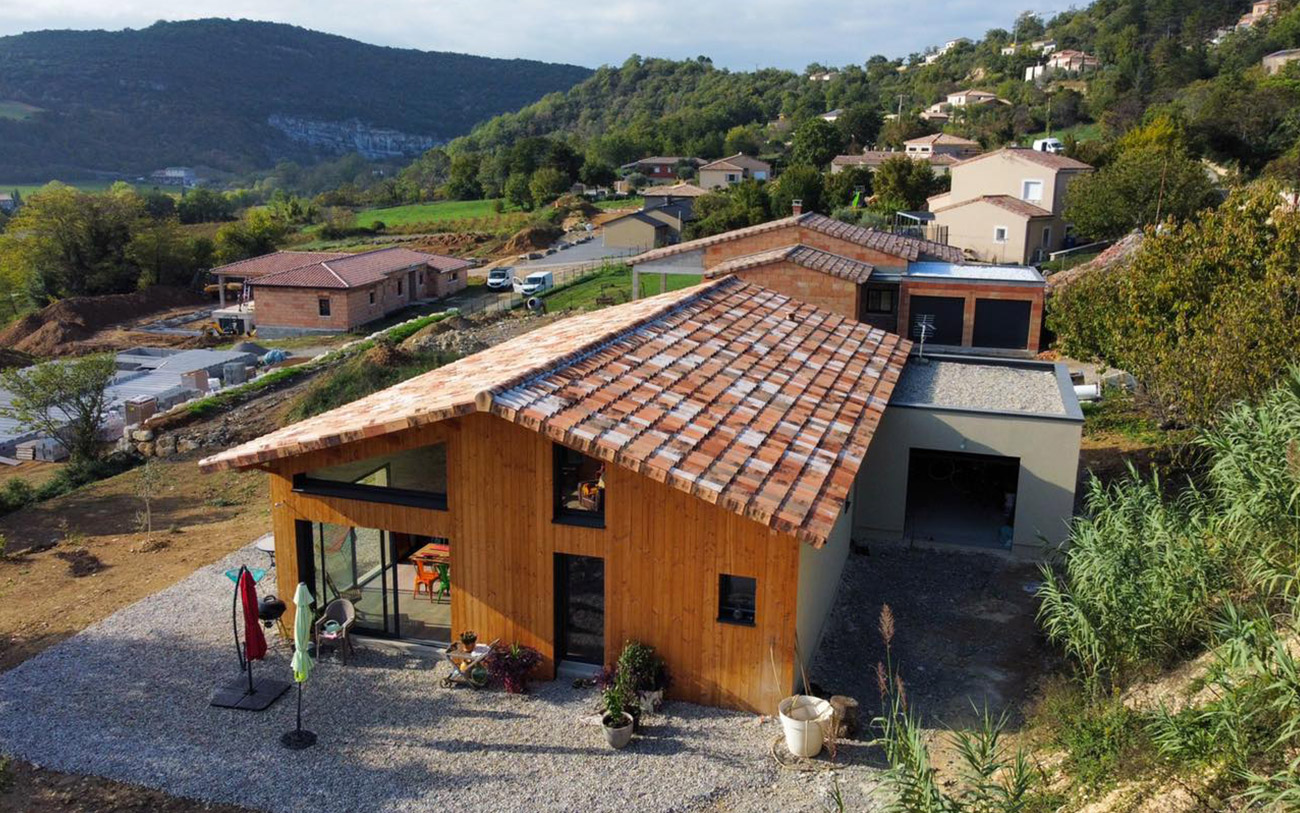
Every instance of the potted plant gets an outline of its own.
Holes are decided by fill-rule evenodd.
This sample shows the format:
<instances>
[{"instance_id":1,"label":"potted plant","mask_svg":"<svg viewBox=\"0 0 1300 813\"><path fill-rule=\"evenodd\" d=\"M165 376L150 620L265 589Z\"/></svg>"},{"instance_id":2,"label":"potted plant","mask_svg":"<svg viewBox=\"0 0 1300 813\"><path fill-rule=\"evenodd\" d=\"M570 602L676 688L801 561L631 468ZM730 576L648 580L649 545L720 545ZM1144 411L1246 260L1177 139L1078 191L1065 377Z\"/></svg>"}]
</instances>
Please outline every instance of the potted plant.
<instances>
[{"instance_id":1,"label":"potted plant","mask_svg":"<svg viewBox=\"0 0 1300 813\"><path fill-rule=\"evenodd\" d=\"M625 675L616 678L613 683L604 689L602 696L604 711L602 718L602 725L608 744L615 749L621 749L629 743L633 733L634 719L631 710L634 693Z\"/></svg>"},{"instance_id":2,"label":"potted plant","mask_svg":"<svg viewBox=\"0 0 1300 813\"><path fill-rule=\"evenodd\" d=\"M473 651L478 639L476 632L471 630L466 630L460 634L459 638L462 650L468 653Z\"/></svg>"},{"instance_id":3,"label":"potted plant","mask_svg":"<svg viewBox=\"0 0 1300 813\"><path fill-rule=\"evenodd\" d=\"M633 640L627 642L615 666L615 672L626 674L640 704L652 711L658 709L662 703L664 692L670 684L670 678L664 660L655 652L655 647Z\"/></svg>"},{"instance_id":4,"label":"potted plant","mask_svg":"<svg viewBox=\"0 0 1300 813\"><path fill-rule=\"evenodd\" d=\"M497 645L489 659L489 670L493 677L500 680L507 693L520 694L527 692L527 677L542 660L540 653L536 649L517 643L507 645Z\"/></svg>"}]
</instances>

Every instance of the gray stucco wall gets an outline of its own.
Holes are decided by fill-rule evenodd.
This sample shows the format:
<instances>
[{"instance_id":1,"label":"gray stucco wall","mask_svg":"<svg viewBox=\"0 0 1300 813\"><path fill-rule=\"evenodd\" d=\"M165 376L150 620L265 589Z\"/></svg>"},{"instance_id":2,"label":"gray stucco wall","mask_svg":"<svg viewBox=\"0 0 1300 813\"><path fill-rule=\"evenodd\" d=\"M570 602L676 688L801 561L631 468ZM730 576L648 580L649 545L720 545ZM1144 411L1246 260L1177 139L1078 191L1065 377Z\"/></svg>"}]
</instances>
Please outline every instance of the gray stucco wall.
<instances>
[{"instance_id":1,"label":"gray stucco wall","mask_svg":"<svg viewBox=\"0 0 1300 813\"><path fill-rule=\"evenodd\" d=\"M1018 457L1020 464L1012 552L1023 557L1043 556L1042 538L1054 545L1065 539L1073 509L1078 472L1082 422L1025 415L1010 415L935 408L894 405L888 406L870 445L858 483L854 511L854 534L862 538L890 542L903 542L910 450L920 449Z\"/></svg>"},{"instance_id":2,"label":"gray stucco wall","mask_svg":"<svg viewBox=\"0 0 1300 813\"><path fill-rule=\"evenodd\" d=\"M806 670L810 667L812 658L819 646L826 622L835 599L850 548L852 527L852 507L841 514L826 544L821 548L815 548L810 545L801 545L799 566L796 617L796 628L799 652Z\"/></svg>"}]
</instances>

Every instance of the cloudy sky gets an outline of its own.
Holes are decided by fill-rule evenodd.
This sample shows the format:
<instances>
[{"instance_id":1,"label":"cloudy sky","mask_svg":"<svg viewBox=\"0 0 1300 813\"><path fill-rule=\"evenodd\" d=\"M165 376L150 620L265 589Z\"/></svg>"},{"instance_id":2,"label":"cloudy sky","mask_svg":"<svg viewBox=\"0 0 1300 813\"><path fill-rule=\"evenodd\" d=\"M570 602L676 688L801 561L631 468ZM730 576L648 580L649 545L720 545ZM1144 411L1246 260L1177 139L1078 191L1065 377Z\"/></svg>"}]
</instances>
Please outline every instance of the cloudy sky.
<instances>
[{"instance_id":1,"label":"cloudy sky","mask_svg":"<svg viewBox=\"0 0 1300 813\"><path fill-rule=\"evenodd\" d=\"M1009 28L1019 11L1030 9L1047 16L1073 5L1069 0L935 0L916 6L893 0L822 0L814 4L797 0L596 0L590 3L559 0L387 0L373 5L355 0L210 0L201 3L161 0L0 0L0 35L45 28L106 29L141 28L155 21L215 17L246 18L290 23L383 45L593 65L621 62L630 53L678 58L708 55L720 66L748 70L758 65L800 69L813 61L831 65L861 63L876 52L896 58L957 36L979 36L993 27Z\"/></svg>"}]
</instances>

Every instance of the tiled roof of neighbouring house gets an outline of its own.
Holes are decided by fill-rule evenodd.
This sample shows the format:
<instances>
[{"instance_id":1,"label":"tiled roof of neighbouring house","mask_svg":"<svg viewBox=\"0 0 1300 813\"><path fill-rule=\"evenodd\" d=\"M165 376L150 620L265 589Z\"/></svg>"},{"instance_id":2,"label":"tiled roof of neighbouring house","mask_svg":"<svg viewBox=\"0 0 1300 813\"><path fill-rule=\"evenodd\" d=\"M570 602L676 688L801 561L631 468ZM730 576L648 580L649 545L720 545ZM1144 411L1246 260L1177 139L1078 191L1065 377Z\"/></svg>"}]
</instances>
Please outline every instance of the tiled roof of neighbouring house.
<instances>
[{"instance_id":1,"label":"tiled roof of neighbouring house","mask_svg":"<svg viewBox=\"0 0 1300 813\"><path fill-rule=\"evenodd\" d=\"M1022 147L1005 147L1005 148L971 157L959 162L959 166L997 157L1008 159L1020 158L1051 169L1062 170L1092 170L1092 166L1066 156Z\"/></svg>"},{"instance_id":2,"label":"tiled roof of neighbouring house","mask_svg":"<svg viewBox=\"0 0 1300 813\"><path fill-rule=\"evenodd\" d=\"M249 283L255 286L296 287L342 289L368 285L381 281L393 272L419 265L426 265L442 272L469 266L469 262L458 258L423 253L402 247L393 247L355 254L345 254L289 268L252 279Z\"/></svg>"},{"instance_id":3,"label":"tiled roof of neighbouring house","mask_svg":"<svg viewBox=\"0 0 1300 813\"><path fill-rule=\"evenodd\" d=\"M331 260L339 259L350 256L346 253L338 252L279 251L250 258L211 269L213 275L227 275L254 278Z\"/></svg>"},{"instance_id":4,"label":"tiled roof of neighbouring house","mask_svg":"<svg viewBox=\"0 0 1300 813\"><path fill-rule=\"evenodd\" d=\"M791 262L807 268L857 283L864 283L868 281L874 269L872 265L804 245L791 245L730 259L713 267L706 272L706 276L715 277L781 262Z\"/></svg>"},{"instance_id":5,"label":"tiled roof of neighbouring house","mask_svg":"<svg viewBox=\"0 0 1300 813\"><path fill-rule=\"evenodd\" d=\"M769 164L757 158L742 153L738 153L732 156L718 159L700 166L700 170L729 170L740 171L746 169L766 171L771 168Z\"/></svg>"},{"instance_id":6,"label":"tiled roof of neighbouring house","mask_svg":"<svg viewBox=\"0 0 1300 813\"><path fill-rule=\"evenodd\" d=\"M980 147L979 142L946 133L938 133L907 140L904 145L914 145L929 144L933 146L967 146Z\"/></svg>"},{"instance_id":7,"label":"tiled roof of neighbouring house","mask_svg":"<svg viewBox=\"0 0 1300 813\"><path fill-rule=\"evenodd\" d=\"M643 188L639 191L643 197L665 196L680 197L696 197L708 194L709 191L689 183L680 183L673 185L656 186Z\"/></svg>"},{"instance_id":8,"label":"tiled roof of neighbouring house","mask_svg":"<svg viewBox=\"0 0 1300 813\"><path fill-rule=\"evenodd\" d=\"M922 160L927 161L932 165L949 166L957 163L961 160L953 155L942 153L933 153L923 154L892 151L868 151L860 154L839 155L832 159L832 165L843 166L859 166L877 167L890 159L902 157L911 160Z\"/></svg>"},{"instance_id":9,"label":"tiled roof of neighbouring house","mask_svg":"<svg viewBox=\"0 0 1300 813\"><path fill-rule=\"evenodd\" d=\"M935 213L946 211L982 202L993 205L1013 213L1028 218L1053 216L1050 211L1031 203L1019 199L1009 195L986 195L934 209Z\"/></svg>"},{"instance_id":10,"label":"tiled roof of neighbouring house","mask_svg":"<svg viewBox=\"0 0 1300 813\"><path fill-rule=\"evenodd\" d=\"M960 263L964 258L960 249L954 247L906 236L888 233L849 224L815 213L804 213L764 223L656 249L628 259L634 265L705 248L714 245L790 227L805 228L913 262L922 257Z\"/></svg>"},{"instance_id":11,"label":"tiled roof of neighbouring house","mask_svg":"<svg viewBox=\"0 0 1300 813\"><path fill-rule=\"evenodd\" d=\"M490 412L586 453L640 473L814 545L823 545L842 511L875 430L911 349L908 340L730 276L695 287L572 317L202 461L204 471L255 466L299 454L400 431L477 411Z\"/></svg>"}]
</instances>

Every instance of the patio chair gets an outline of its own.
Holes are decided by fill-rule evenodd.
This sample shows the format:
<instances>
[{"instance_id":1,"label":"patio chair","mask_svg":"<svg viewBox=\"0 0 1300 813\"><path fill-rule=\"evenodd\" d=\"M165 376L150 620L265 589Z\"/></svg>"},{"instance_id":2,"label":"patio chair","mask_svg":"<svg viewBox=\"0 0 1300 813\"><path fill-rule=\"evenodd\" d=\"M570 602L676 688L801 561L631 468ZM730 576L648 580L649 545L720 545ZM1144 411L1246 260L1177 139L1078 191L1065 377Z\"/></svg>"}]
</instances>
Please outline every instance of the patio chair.
<instances>
[{"instance_id":1,"label":"patio chair","mask_svg":"<svg viewBox=\"0 0 1300 813\"><path fill-rule=\"evenodd\" d=\"M419 558L412 558L415 569L413 589L413 598L419 596L422 586L432 602L434 598L435 584L439 579L439 573Z\"/></svg>"},{"instance_id":2,"label":"patio chair","mask_svg":"<svg viewBox=\"0 0 1300 813\"><path fill-rule=\"evenodd\" d=\"M335 646L342 656L344 663L348 663L348 657L353 651L350 635L350 630L355 623L356 613L354 605L347 599L339 598L329 603L316 623L315 628L318 656L325 645ZM327 631L326 627L331 620L338 623L337 627Z\"/></svg>"},{"instance_id":3,"label":"patio chair","mask_svg":"<svg viewBox=\"0 0 1300 813\"><path fill-rule=\"evenodd\" d=\"M451 587L449 572L449 564L445 563L439 563L436 565L437 579L437 598L440 599L445 596L449 596Z\"/></svg>"}]
</instances>

